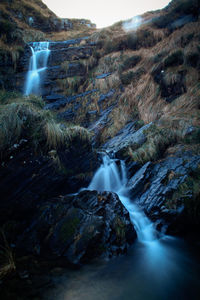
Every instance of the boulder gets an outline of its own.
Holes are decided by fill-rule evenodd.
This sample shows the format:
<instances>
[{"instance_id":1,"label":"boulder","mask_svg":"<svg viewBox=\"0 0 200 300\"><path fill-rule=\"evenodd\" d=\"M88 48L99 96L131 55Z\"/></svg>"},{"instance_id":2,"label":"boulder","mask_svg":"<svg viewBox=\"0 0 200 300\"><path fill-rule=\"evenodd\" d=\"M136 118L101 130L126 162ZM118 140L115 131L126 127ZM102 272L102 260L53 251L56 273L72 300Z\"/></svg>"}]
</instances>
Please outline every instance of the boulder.
<instances>
[{"instance_id":1,"label":"boulder","mask_svg":"<svg viewBox=\"0 0 200 300\"><path fill-rule=\"evenodd\" d=\"M113 193L106 192L100 193L96 191L89 191L85 190L75 195L71 195L55 199L47 202L42 206L38 207L36 213L29 226L21 236L17 245L17 247L28 253L39 254L52 257L62 257L73 264L79 264L99 256L110 257L121 254L126 252L129 245L132 244L136 237L135 231L130 221L128 213L121 203L117 195Z\"/></svg>"}]
</instances>

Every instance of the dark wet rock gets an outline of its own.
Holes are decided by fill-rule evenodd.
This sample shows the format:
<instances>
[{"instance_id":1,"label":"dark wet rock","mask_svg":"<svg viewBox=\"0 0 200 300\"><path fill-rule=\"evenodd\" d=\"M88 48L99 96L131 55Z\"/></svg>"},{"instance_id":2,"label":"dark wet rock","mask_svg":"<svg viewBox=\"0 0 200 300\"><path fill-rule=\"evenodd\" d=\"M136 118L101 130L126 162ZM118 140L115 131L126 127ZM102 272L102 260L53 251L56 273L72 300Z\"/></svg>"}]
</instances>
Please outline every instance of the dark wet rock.
<instances>
[{"instance_id":1,"label":"dark wet rock","mask_svg":"<svg viewBox=\"0 0 200 300\"><path fill-rule=\"evenodd\" d=\"M73 25L71 21L70 23L70 20L66 18L62 18L60 21L59 26L59 30L71 30L73 29Z\"/></svg>"},{"instance_id":2,"label":"dark wet rock","mask_svg":"<svg viewBox=\"0 0 200 300\"><path fill-rule=\"evenodd\" d=\"M98 101L98 104L100 104L107 99L111 98L114 94L115 92L114 88L113 90L112 88L108 93L104 94L101 94Z\"/></svg>"},{"instance_id":3,"label":"dark wet rock","mask_svg":"<svg viewBox=\"0 0 200 300\"><path fill-rule=\"evenodd\" d=\"M128 179L129 178L131 178L141 167L140 163L135 161L132 161L129 159L125 161L127 172Z\"/></svg>"},{"instance_id":4,"label":"dark wet rock","mask_svg":"<svg viewBox=\"0 0 200 300\"><path fill-rule=\"evenodd\" d=\"M195 228L199 228L200 226L198 217L200 214L200 206L198 200L194 200L196 193L199 194L199 188L197 188L199 180L199 176L197 171L199 167L200 160L200 156L196 156L189 152L184 152L182 154L166 158L161 162L153 164L149 162L144 165L141 169L137 171L133 177L129 180L128 185L132 200L136 202L157 225L160 230L164 230L173 233L183 233Z\"/></svg>"},{"instance_id":5,"label":"dark wet rock","mask_svg":"<svg viewBox=\"0 0 200 300\"><path fill-rule=\"evenodd\" d=\"M47 202L42 206L38 207L33 220L25 231L20 237L18 241L17 247L22 247L24 252L38 254L53 257L62 257L71 263L76 264L84 262L101 255L105 257L110 257L121 254L126 252L129 245L132 244L136 237L135 231L130 221L128 213L121 203L117 195L113 193L106 192L100 193L96 191L83 191L76 195L66 196Z\"/></svg>"},{"instance_id":6,"label":"dark wet rock","mask_svg":"<svg viewBox=\"0 0 200 300\"><path fill-rule=\"evenodd\" d=\"M99 146L100 143L101 133L103 129L103 128L107 126L110 120L109 116L113 109L116 105L117 104L113 104L99 114L99 118L88 127L89 130L94 133L94 135L93 142L95 146Z\"/></svg>"},{"instance_id":7,"label":"dark wet rock","mask_svg":"<svg viewBox=\"0 0 200 300\"><path fill-rule=\"evenodd\" d=\"M96 154L93 150L89 141L83 140L75 136L67 147L54 150L54 157L49 152L49 156L40 155L36 155L32 149L28 147L28 143L16 146L9 158L4 162L0 169L0 187L1 191L0 210L0 224L2 224L8 220L13 220L21 222L22 224L26 223L34 211L35 207L47 199L63 194L75 192L81 187L88 185L95 171L99 165ZM55 155L59 160L59 166L55 161Z\"/></svg>"},{"instance_id":8,"label":"dark wet rock","mask_svg":"<svg viewBox=\"0 0 200 300\"><path fill-rule=\"evenodd\" d=\"M102 79L107 77L111 75L113 73L106 73L96 76L96 79Z\"/></svg>"},{"instance_id":9,"label":"dark wet rock","mask_svg":"<svg viewBox=\"0 0 200 300\"><path fill-rule=\"evenodd\" d=\"M86 40L87 42L88 37L84 37L82 38L72 39L70 40L58 42L50 42L49 47L50 50L60 50L71 47L71 46L78 45L82 42L80 41Z\"/></svg>"},{"instance_id":10,"label":"dark wet rock","mask_svg":"<svg viewBox=\"0 0 200 300\"><path fill-rule=\"evenodd\" d=\"M84 66L80 63L75 63L73 62L68 64L67 70L62 69L61 66L52 66L47 68L46 73L47 79L51 80L62 79L75 76L81 76L85 75L86 70Z\"/></svg>"},{"instance_id":11,"label":"dark wet rock","mask_svg":"<svg viewBox=\"0 0 200 300\"><path fill-rule=\"evenodd\" d=\"M149 128L151 127L153 123L150 123L145 125L138 130L137 129L137 122L130 122L126 125L120 130L116 136L108 141L103 147L106 149L110 152L114 152L118 158L123 158L123 154L129 146L133 146L137 148L146 142L146 136L144 132Z\"/></svg>"},{"instance_id":12,"label":"dark wet rock","mask_svg":"<svg viewBox=\"0 0 200 300\"><path fill-rule=\"evenodd\" d=\"M88 111L87 113L90 115L96 115L98 113L97 110L92 110L94 111Z\"/></svg>"},{"instance_id":13,"label":"dark wet rock","mask_svg":"<svg viewBox=\"0 0 200 300\"><path fill-rule=\"evenodd\" d=\"M45 97L45 101L47 102L51 102L49 103L54 102L58 100L62 100L67 98L60 94L50 94L52 95L48 95Z\"/></svg>"},{"instance_id":14,"label":"dark wet rock","mask_svg":"<svg viewBox=\"0 0 200 300\"><path fill-rule=\"evenodd\" d=\"M58 109L65 106L66 104L74 102L76 99L86 97L84 96L88 96L88 95L97 91L96 89L93 90L84 92L84 93L79 94L72 96L66 97L66 98L64 97L61 99L55 101L55 102L47 104L48 105L45 105L44 109Z\"/></svg>"},{"instance_id":15,"label":"dark wet rock","mask_svg":"<svg viewBox=\"0 0 200 300\"><path fill-rule=\"evenodd\" d=\"M73 119L75 116L75 114L73 110L72 109L68 109L68 110L57 114L58 118L61 119L65 119L63 120L69 121L73 120Z\"/></svg>"},{"instance_id":16,"label":"dark wet rock","mask_svg":"<svg viewBox=\"0 0 200 300\"><path fill-rule=\"evenodd\" d=\"M70 61L81 59L85 59L89 58L92 54L92 50L91 46L81 46L79 47L70 47L65 49L53 50L50 53L48 63L49 66L58 65L59 63L67 60Z\"/></svg>"},{"instance_id":17,"label":"dark wet rock","mask_svg":"<svg viewBox=\"0 0 200 300\"><path fill-rule=\"evenodd\" d=\"M136 173L129 181L127 185L128 188L130 192L131 197L133 200L136 195L137 195L137 198L140 194L140 192L143 192L144 185L148 180L151 174L152 163L151 162L147 162L143 167L139 169Z\"/></svg>"},{"instance_id":18,"label":"dark wet rock","mask_svg":"<svg viewBox=\"0 0 200 300\"><path fill-rule=\"evenodd\" d=\"M98 102L97 102L100 109L100 111L102 114L104 110L108 107L107 103L107 99L108 100L112 98L114 98L115 92L116 92L115 89L112 89L105 94L101 94L98 100Z\"/></svg>"}]
</instances>

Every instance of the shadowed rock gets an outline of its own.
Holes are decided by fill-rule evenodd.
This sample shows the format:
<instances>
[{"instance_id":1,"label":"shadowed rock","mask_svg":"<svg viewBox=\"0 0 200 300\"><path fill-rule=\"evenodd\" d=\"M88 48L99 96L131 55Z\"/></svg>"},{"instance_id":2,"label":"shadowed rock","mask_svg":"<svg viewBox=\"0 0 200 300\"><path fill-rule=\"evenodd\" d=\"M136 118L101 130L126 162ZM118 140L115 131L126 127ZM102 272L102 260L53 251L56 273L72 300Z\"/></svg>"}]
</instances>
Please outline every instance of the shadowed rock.
<instances>
[{"instance_id":1,"label":"shadowed rock","mask_svg":"<svg viewBox=\"0 0 200 300\"><path fill-rule=\"evenodd\" d=\"M101 255L108 257L121 254L127 251L127 247L136 239L136 234L130 221L128 213L121 203L117 195L113 193L106 192L100 193L96 191L83 191L76 195L67 196L47 202L37 210L33 221L21 237L19 242L18 247L22 247L24 251L43 254L50 256L62 257L71 263L76 264L83 262Z\"/></svg>"},{"instance_id":2,"label":"shadowed rock","mask_svg":"<svg viewBox=\"0 0 200 300\"><path fill-rule=\"evenodd\" d=\"M117 157L123 157L123 152L125 152L128 147L131 146L136 145L134 146L138 147L145 143L147 139L146 138L144 131L151 127L153 123L152 122L148 124L145 125L138 130L136 128L136 122L130 122L121 129L116 136L108 141L104 146L104 148L115 153Z\"/></svg>"},{"instance_id":3,"label":"shadowed rock","mask_svg":"<svg viewBox=\"0 0 200 300\"><path fill-rule=\"evenodd\" d=\"M153 164L149 162L145 164L142 168L137 171L129 181L128 185L132 199L140 206L144 209L145 213L156 223L159 229L167 230L171 233L183 233L199 226L199 220L200 208L198 199L194 200L196 196L194 193L195 187L199 179L198 171L200 160L200 156L194 156L189 152L185 152L172 157L168 157L161 162Z\"/></svg>"},{"instance_id":4,"label":"shadowed rock","mask_svg":"<svg viewBox=\"0 0 200 300\"><path fill-rule=\"evenodd\" d=\"M88 95L97 91L96 89L93 90L84 92L84 93L79 94L72 96L66 97L66 98L64 97L60 99L55 101L55 102L47 104L48 105L45 105L44 109L58 109L65 106L68 103L74 102L77 98L82 98ZM51 97L51 101L53 101L52 99Z\"/></svg>"}]
</instances>

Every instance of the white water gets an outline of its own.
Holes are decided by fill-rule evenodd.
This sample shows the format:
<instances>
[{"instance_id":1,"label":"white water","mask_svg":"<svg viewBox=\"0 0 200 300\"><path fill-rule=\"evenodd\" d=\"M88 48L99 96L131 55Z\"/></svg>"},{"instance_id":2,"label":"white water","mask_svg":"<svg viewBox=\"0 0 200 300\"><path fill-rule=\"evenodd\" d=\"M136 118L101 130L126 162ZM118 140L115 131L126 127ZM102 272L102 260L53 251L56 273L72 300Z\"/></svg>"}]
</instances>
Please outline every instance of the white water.
<instances>
[{"instance_id":1,"label":"white water","mask_svg":"<svg viewBox=\"0 0 200 300\"><path fill-rule=\"evenodd\" d=\"M32 52L32 56L30 57L29 68L26 79L25 85L25 89L24 94L27 95L33 94L38 95L40 95L41 91L40 92L41 84L41 76L45 71L47 66L48 58L50 53L49 46L49 42L34 42L32 47L30 47Z\"/></svg>"},{"instance_id":2,"label":"white water","mask_svg":"<svg viewBox=\"0 0 200 300\"><path fill-rule=\"evenodd\" d=\"M128 195L126 168L123 161L118 162L104 155L103 163L97 171L88 188L89 190L110 191L117 193L120 199L130 213L131 220L137 232L138 239L129 250L126 256L116 258L107 262L104 261L94 262L90 265L86 265L79 270L70 271L55 279L55 289L50 289L43 299L50 300L136 300L167 300L171 299L192 300L200 300L200 270L199 257L193 249L187 248L187 246L183 241L167 236L163 236L160 239L156 238L156 232L153 225L144 214L133 202Z\"/></svg>"},{"instance_id":3,"label":"white water","mask_svg":"<svg viewBox=\"0 0 200 300\"><path fill-rule=\"evenodd\" d=\"M129 197L129 192L127 186L127 177L125 164L122 160L119 167L114 159L110 159L107 155L103 155L103 163L97 171L92 180L88 188L90 190L104 191L108 191L115 192L119 197L119 198L128 211L129 212L131 221L133 224L137 233L138 240L141 242L151 242L156 241L156 231L153 225L145 215Z\"/></svg>"}]
</instances>

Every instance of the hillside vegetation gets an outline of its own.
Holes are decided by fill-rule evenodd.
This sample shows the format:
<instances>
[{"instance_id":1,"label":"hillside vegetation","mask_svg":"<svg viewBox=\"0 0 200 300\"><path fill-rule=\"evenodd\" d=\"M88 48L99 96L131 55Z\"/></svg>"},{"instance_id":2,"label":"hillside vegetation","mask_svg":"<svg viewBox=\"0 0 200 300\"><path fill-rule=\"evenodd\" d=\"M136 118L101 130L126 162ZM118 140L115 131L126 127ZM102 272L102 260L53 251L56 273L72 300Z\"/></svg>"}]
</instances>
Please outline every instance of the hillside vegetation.
<instances>
[{"instance_id":1,"label":"hillside vegetation","mask_svg":"<svg viewBox=\"0 0 200 300\"><path fill-rule=\"evenodd\" d=\"M108 122L101 128L100 139L101 145L113 137L129 122L135 120L142 120L145 124L153 122L165 133L162 139L168 139L164 143L168 146L177 142L193 141L193 143L198 143L200 124L200 50L199 43L200 39L199 30L200 26L199 15L199 1L172 1L164 11L150 12L141 16L141 25L135 30L124 30L125 23L133 21L120 22L110 27L95 32L89 39L97 45L90 58L80 62L88 69L86 74L83 78L78 77L68 80L69 88L64 92L74 94L97 88L96 94L92 98L90 104L86 105L88 100L82 100L82 108L75 112L74 123L84 124L87 111L96 111L100 117L103 111L112 106ZM108 95L111 90L115 96L105 98L107 100L100 102L100 94ZM73 109L73 104L67 104L61 111ZM129 153L134 157L135 153L130 149ZM99 77L102 73L106 76ZM63 81L63 87L67 82Z\"/></svg>"}]
</instances>

